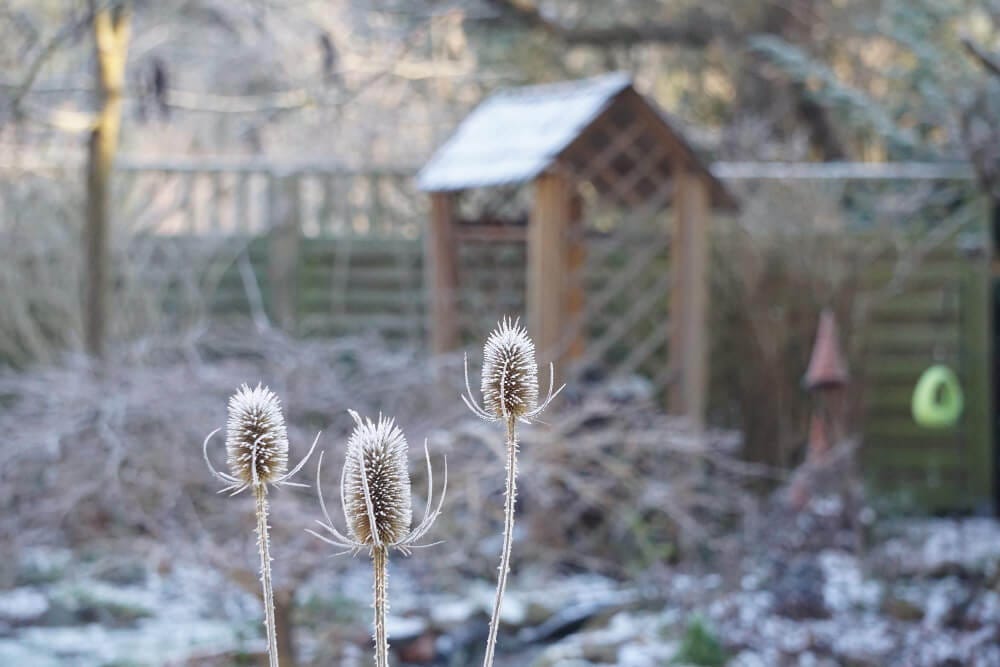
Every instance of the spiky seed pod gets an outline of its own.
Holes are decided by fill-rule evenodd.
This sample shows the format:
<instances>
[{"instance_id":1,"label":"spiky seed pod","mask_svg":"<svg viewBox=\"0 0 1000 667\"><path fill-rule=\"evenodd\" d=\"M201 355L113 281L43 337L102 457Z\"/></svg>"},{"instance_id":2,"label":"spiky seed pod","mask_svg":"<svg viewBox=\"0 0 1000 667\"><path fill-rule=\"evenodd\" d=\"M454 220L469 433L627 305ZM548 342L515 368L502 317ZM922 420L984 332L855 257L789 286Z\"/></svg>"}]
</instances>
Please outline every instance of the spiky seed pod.
<instances>
[{"instance_id":1,"label":"spiky seed pod","mask_svg":"<svg viewBox=\"0 0 1000 667\"><path fill-rule=\"evenodd\" d=\"M410 533L412 516L411 485L408 470L408 443L393 419L380 416L377 423L367 418L363 420L352 411L356 426L348 441L343 480L344 508L350 534L358 542L366 546L393 545L405 540Z\"/></svg>"},{"instance_id":2,"label":"spiky seed pod","mask_svg":"<svg viewBox=\"0 0 1000 667\"><path fill-rule=\"evenodd\" d=\"M317 521L326 534L307 529L309 533L329 544L349 551L358 552L367 549L373 561L374 575L374 599L375 655L377 667L388 667L388 640L386 616L388 606L387 585L387 564L389 548L395 548L408 555L433 524L440 514L447 486L447 465L440 501L432 511L433 478L429 454L425 443L428 476L426 510L422 522L412 530L411 486L407 466L407 441L392 419L380 416L377 424L366 418L364 422L356 412L349 411L357 425L349 438L341 482L341 496L348 527L346 536L336 529L326 506L320 485L322 454L317 465L317 495L325 521Z\"/></svg>"},{"instance_id":3,"label":"spiky seed pod","mask_svg":"<svg viewBox=\"0 0 1000 667\"><path fill-rule=\"evenodd\" d=\"M232 476L245 484L265 484L275 482L287 472L289 444L286 427L279 398L267 387L259 384L254 389L244 383L229 400L226 444L227 460Z\"/></svg>"},{"instance_id":4,"label":"spiky seed pod","mask_svg":"<svg viewBox=\"0 0 1000 667\"><path fill-rule=\"evenodd\" d=\"M526 330L518 321L504 318L489 336L484 346L481 386L484 410L497 419L518 419L534 410L538 400L538 369L535 357L535 347Z\"/></svg>"}]
</instances>

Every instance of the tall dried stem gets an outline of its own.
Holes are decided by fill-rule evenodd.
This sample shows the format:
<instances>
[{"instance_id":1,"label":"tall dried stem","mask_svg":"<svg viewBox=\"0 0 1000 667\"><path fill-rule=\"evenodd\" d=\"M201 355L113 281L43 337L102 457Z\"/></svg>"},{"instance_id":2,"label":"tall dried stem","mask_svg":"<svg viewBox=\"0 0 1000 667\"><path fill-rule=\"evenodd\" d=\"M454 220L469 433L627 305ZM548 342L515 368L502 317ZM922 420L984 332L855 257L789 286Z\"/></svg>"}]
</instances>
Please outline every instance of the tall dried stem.
<instances>
[{"instance_id":1,"label":"tall dried stem","mask_svg":"<svg viewBox=\"0 0 1000 667\"><path fill-rule=\"evenodd\" d=\"M226 485L222 490L235 495L252 488L255 498L258 546L261 565L261 577L270 667L278 667L279 663L272 582L268 522L267 484L303 486L290 480L306 463L316 446L318 435L309 451L296 467L288 472L288 438L279 398L266 387L259 384L255 389L244 383L230 399L226 438L226 447L229 472L219 472L212 464L208 454L208 443L217 431L208 434L203 444L203 457L211 474Z\"/></svg>"},{"instance_id":2,"label":"tall dried stem","mask_svg":"<svg viewBox=\"0 0 1000 667\"><path fill-rule=\"evenodd\" d=\"M479 405L472 393L469 381L467 357L465 368L466 393L460 398L473 413L488 422L503 422L506 428L507 462L506 468L507 478L505 493L505 524L495 603L491 619L483 667L492 667L497 639L501 606L510 568L516 498L517 448L516 422L531 423L549 404L562 388L554 391L554 368L550 363L550 379L548 395L542 403L538 404L538 378L534 344L517 319L503 318L484 344L481 386L483 405Z\"/></svg>"},{"instance_id":3,"label":"tall dried stem","mask_svg":"<svg viewBox=\"0 0 1000 667\"><path fill-rule=\"evenodd\" d=\"M428 493L424 520L411 529L412 515L411 483L407 467L408 443L392 418L380 417L376 422L349 411L357 424L348 441L345 462L341 477L341 497L347 522L347 535L341 533L334 525L323 497L321 484L317 481L317 495L325 521L317 521L326 534L307 529L309 533L327 543L356 553L367 549L373 561L375 662L377 667L388 667L388 637L386 623L388 604L387 587L388 577L387 566L389 549L394 547L408 556L430 528L440 512L447 485L447 465L441 500L432 511L433 478L429 455L425 443L428 477ZM321 478L322 454L317 469L317 480Z\"/></svg>"},{"instance_id":4,"label":"tall dried stem","mask_svg":"<svg viewBox=\"0 0 1000 667\"><path fill-rule=\"evenodd\" d=\"M256 505L258 545L261 564L261 576L268 647L269 667L279 667L275 618L271 570L271 560L269 546L269 532L267 520L268 506L266 495L267 491L266 486L262 483L254 485Z\"/></svg>"},{"instance_id":5,"label":"tall dried stem","mask_svg":"<svg viewBox=\"0 0 1000 667\"><path fill-rule=\"evenodd\" d=\"M492 667L493 663L500 619L500 613L510 567L510 562L512 547L516 498L517 450L516 420L508 417L506 424L507 463L506 468L507 477L505 491L505 519L501 560L499 568L496 596L490 623L489 632L484 660L484 667Z\"/></svg>"},{"instance_id":6,"label":"tall dried stem","mask_svg":"<svg viewBox=\"0 0 1000 667\"><path fill-rule=\"evenodd\" d=\"M386 619L388 603L387 589L388 579L387 565L388 559L388 551L386 547L380 546L372 549L372 556L374 575L374 633L376 667L388 667L388 640L386 628Z\"/></svg>"}]
</instances>

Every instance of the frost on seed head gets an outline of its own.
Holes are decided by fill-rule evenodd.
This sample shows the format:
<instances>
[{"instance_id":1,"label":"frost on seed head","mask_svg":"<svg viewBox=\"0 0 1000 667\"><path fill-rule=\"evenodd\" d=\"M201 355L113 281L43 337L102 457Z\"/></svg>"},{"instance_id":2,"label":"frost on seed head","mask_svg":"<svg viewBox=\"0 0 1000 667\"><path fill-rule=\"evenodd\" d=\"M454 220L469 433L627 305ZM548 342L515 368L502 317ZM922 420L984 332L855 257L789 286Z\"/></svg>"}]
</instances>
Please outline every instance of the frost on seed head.
<instances>
[{"instance_id":1,"label":"frost on seed head","mask_svg":"<svg viewBox=\"0 0 1000 667\"><path fill-rule=\"evenodd\" d=\"M484 346L484 352L481 385L483 407L487 413L498 419L518 419L534 410L538 401L538 369L535 357L535 347L526 330L518 321L504 318L489 336Z\"/></svg>"},{"instance_id":2,"label":"frost on seed head","mask_svg":"<svg viewBox=\"0 0 1000 667\"><path fill-rule=\"evenodd\" d=\"M285 423L279 398L267 387L259 384L254 389L244 383L229 400L226 442L227 460L232 477L246 484L263 484L275 482L287 472L289 445Z\"/></svg>"},{"instance_id":3,"label":"frost on seed head","mask_svg":"<svg viewBox=\"0 0 1000 667\"><path fill-rule=\"evenodd\" d=\"M380 416L377 423L351 412L357 424L348 441L342 486L345 516L350 534L356 542L365 545L381 544L392 545L405 541L409 534L412 517L411 488L408 466L408 445L402 432L391 418Z\"/></svg>"}]
</instances>

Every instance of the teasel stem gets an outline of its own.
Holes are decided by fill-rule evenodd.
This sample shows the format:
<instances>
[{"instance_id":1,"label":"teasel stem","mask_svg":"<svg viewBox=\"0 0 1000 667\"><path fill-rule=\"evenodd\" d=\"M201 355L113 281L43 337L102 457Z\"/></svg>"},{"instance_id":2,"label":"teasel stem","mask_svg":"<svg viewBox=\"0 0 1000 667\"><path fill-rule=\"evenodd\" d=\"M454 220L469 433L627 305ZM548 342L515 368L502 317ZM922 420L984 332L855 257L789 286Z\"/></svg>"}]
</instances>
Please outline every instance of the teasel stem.
<instances>
[{"instance_id":1,"label":"teasel stem","mask_svg":"<svg viewBox=\"0 0 1000 667\"><path fill-rule=\"evenodd\" d=\"M388 642L386 626L386 621L388 602L387 590L388 576L387 566L388 560L388 549L384 546L377 546L372 549L372 555L374 574L374 607L375 649L376 667L388 667Z\"/></svg>"},{"instance_id":2,"label":"teasel stem","mask_svg":"<svg viewBox=\"0 0 1000 667\"><path fill-rule=\"evenodd\" d=\"M265 621L267 636L269 663L269 667L279 667L271 570L271 560L269 546L269 532L267 519L268 505L266 496L267 490L265 484L258 483L253 486L256 502L257 528L258 542L261 564L261 578L265 611Z\"/></svg>"},{"instance_id":3,"label":"teasel stem","mask_svg":"<svg viewBox=\"0 0 1000 667\"><path fill-rule=\"evenodd\" d=\"M501 559L499 570L495 602L491 618L484 662L484 667L493 667L494 657L500 620L500 613L510 567L513 536L516 496L517 452L516 419L509 416L506 422L506 435L507 454L505 500L505 519Z\"/></svg>"}]
</instances>

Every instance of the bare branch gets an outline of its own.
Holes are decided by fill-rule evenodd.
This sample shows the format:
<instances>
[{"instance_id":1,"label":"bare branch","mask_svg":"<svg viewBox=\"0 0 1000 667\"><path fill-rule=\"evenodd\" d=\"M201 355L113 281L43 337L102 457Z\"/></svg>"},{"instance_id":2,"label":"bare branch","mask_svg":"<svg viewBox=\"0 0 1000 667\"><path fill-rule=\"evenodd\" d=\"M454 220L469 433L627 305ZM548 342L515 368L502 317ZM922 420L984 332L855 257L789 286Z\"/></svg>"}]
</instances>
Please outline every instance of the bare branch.
<instances>
[{"instance_id":1,"label":"bare branch","mask_svg":"<svg viewBox=\"0 0 1000 667\"><path fill-rule=\"evenodd\" d=\"M95 11L89 11L81 18L71 21L63 26L32 60L24 78L18 85L11 98L10 105L15 117L20 117L24 114L22 104L25 97L30 91L45 63L57 52L61 45L85 28L91 23ZM101 3L102 8L105 3Z\"/></svg>"},{"instance_id":2,"label":"bare branch","mask_svg":"<svg viewBox=\"0 0 1000 667\"><path fill-rule=\"evenodd\" d=\"M984 48L977 44L968 36L961 37L961 42L966 51L990 73L994 76L1000 77L1000 62L992 55L986 52Z\"/></svg>"},{"instance_id":3,"label":"bare branch","mask_svg":"<svg viewBox=\"0 0 1000 667\"><path fill-rule=\"evenodd\" d=\"M570 44L580 44L596 46L627 46L639 43L652 43L669 44L694 48L704 48L718 38L733 34L732 26L706 14L703 10L693 10L681 20L667 23L645 23L637 25L616 25L598 28L565 25L544 15L538 6L519 0L486 0L489 5L524 24L540 28Z\"/></svg>"}]
</instances>

